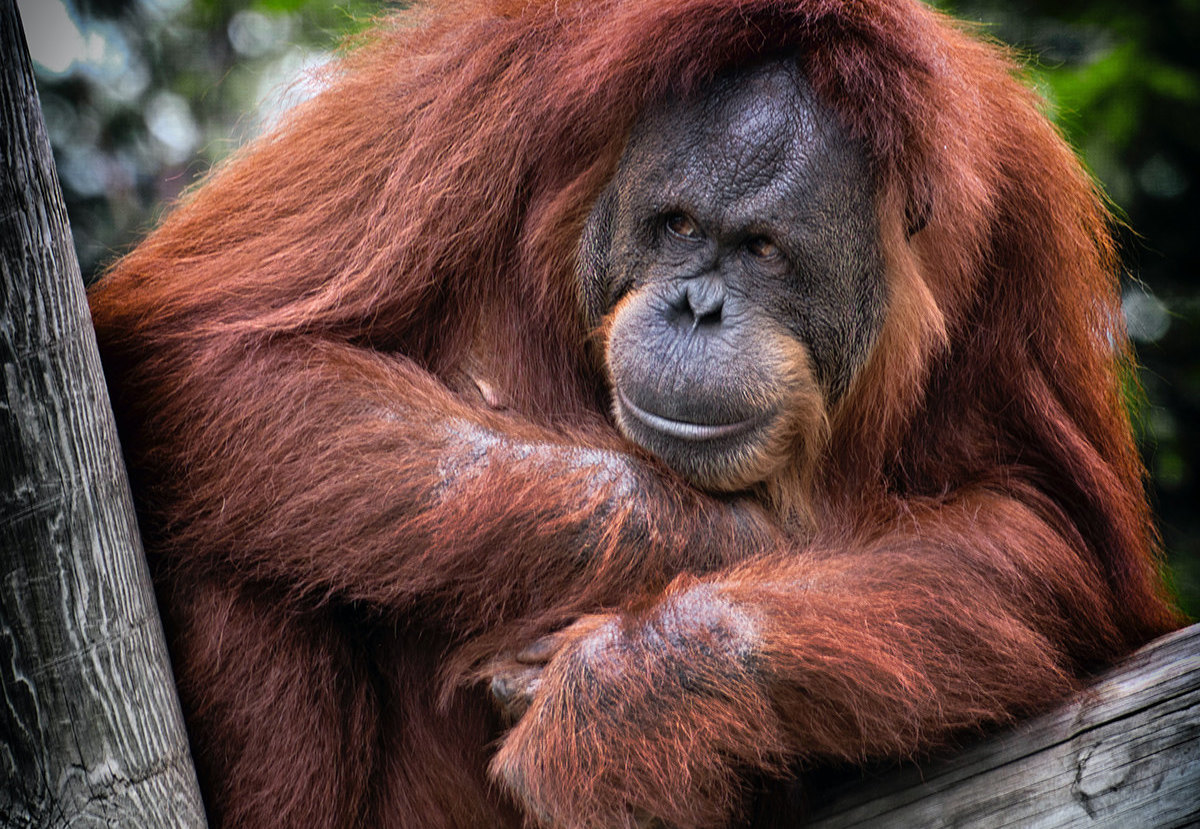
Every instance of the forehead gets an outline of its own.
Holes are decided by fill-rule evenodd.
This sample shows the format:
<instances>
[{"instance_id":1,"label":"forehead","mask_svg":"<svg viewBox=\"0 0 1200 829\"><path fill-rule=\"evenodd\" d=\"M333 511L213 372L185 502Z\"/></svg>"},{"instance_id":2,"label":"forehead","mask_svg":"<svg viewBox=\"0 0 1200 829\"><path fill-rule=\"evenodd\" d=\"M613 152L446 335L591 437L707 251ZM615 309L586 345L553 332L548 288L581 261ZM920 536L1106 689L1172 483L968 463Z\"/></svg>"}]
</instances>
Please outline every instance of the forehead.
<instances>
[{"instance_id":1,"label":"forehead","mask_svg":"<svg viewBox=\"0 0 1200 829\"><path fill-rule=\"evenodd\" d=\"M777 61L719 79L700 95L671 101L648 112L633 129L623 165L637 189L656 194L656 198L685 208L696 202L732 213L748 212L760 216L804 204L820 210L820 203L838 199L836 180L864 180L864 161L833 116L819 103L793 63Z\"/></svg>"}]
</instances>

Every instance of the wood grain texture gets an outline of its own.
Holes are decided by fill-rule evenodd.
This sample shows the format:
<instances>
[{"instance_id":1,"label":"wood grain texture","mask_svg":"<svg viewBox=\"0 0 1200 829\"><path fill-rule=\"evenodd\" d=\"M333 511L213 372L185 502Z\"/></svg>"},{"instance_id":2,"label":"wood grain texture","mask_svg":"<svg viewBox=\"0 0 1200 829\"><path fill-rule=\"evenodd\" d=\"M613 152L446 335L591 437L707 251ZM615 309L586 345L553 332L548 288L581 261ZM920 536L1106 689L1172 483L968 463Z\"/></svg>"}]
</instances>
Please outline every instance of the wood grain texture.
<instances>
[{"instance_id":1,"label":"wood grain texture","mask_svg":"<svg viewBox=\"0 0 1200 829\"><path fill-rule=\"evenodd\" d=\"M823 829L858 827L1056 827L1183 827L1200 825L1200 624L1159 639L1100 677L1070 704L940 763L898 770L831 792L809 825Z\"/></svg>"},{"instance_id":2,"label":"wood grain texture","mask_svg":"<svg viewBox=\"0 0 1200 829\"><path fill-rule=\"evenodd\" d=\"M203 826L204 817L154 599L138 533L81 280L14 1L0 0L0 119L3 123L0 165L0 363L3 373L0 419L0 675L0 824L7 827L108 826L169 827Z\"/></svg>"}]
</instances>

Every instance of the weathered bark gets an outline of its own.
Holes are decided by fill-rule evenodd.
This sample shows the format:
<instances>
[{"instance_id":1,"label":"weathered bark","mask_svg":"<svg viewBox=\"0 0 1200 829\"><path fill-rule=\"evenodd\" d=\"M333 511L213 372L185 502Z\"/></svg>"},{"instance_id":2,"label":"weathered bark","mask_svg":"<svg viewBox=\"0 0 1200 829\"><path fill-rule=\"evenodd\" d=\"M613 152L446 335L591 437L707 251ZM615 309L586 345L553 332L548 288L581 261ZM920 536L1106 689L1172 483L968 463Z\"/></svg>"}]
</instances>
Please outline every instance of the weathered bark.
<instances>
[{"instance_id":1,"label":"weathered bark","mask_svg":"<svg viewBox=\"0 0 1200 829\"><path fill-rule=\"evenodd\" d=\"M944 762L903 769L827 794L829 801L819 811L811 829L889 829L893 827L954 828L1033 827L1039 829L1151 827L1169 829L1200 826L1200 624L1159 639L1097 679L1074 701Z\"/></svg>"},{"instance_id":2,"label":"weathered bark","mask_svg":"<svg viewBox=\"0 0 1200 829\"><path fill-rule=\"evenodd\" d=\"M3 372L0 406L0 633L0 824L7 827L104 826L172 827L203 826L204 817L158 615L143 554L78 267L14 0L0 0L0 118L3 144L0 159L0 362Z\"/></svg>"}]
</instances>

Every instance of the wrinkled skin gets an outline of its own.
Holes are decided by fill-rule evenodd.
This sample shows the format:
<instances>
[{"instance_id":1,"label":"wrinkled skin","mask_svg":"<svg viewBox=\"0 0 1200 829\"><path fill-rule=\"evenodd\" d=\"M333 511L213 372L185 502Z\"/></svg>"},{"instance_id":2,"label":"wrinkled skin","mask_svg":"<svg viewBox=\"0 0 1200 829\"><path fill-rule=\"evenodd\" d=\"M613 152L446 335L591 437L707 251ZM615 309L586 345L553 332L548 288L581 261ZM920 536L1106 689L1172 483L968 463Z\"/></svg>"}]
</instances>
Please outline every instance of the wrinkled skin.
<instances>
[{"instance_id":1,"label":"wrinkled skin","mask_svg":"<svg viewBox=\"0 0 1200 829\"><path fill-rule=\"evenodd\" d=\"M816 439L803 433L811 407L827 408L843 394L870 351L885 311L885 290L877 244L871 176L860 147L851 142L789 63L775 63L719 81L700 99L675 101L647 115L634 129L618 173L590 216L581 246L582 288L589 314L607 327L606 364L614 387L613 408L620 431L703 488L734 491L759 483L793 460L790 442Z\"/></svg>"}]
</instances>

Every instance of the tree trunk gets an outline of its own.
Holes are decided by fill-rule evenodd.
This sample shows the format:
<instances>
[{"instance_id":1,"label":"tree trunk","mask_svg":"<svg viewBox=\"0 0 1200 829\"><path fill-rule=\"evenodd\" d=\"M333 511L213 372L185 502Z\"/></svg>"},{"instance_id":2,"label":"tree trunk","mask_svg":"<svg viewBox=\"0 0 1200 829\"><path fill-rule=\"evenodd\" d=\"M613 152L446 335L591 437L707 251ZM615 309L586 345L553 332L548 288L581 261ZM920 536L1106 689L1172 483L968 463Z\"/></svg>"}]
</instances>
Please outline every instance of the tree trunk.
<instances>
[{"instance_id":1,"label":"tree trunk","mask_svg":"<svg viewBox=\"0 0 1200 829\"><path fill-rule=\"evenodd\" d=\"M0 613L0 826L79 826L198 827L205 822L167 652L145 562L81 280L14 0L0 0L0 350L3 375L0 402Z\"/></svg>"}]
</instances>

